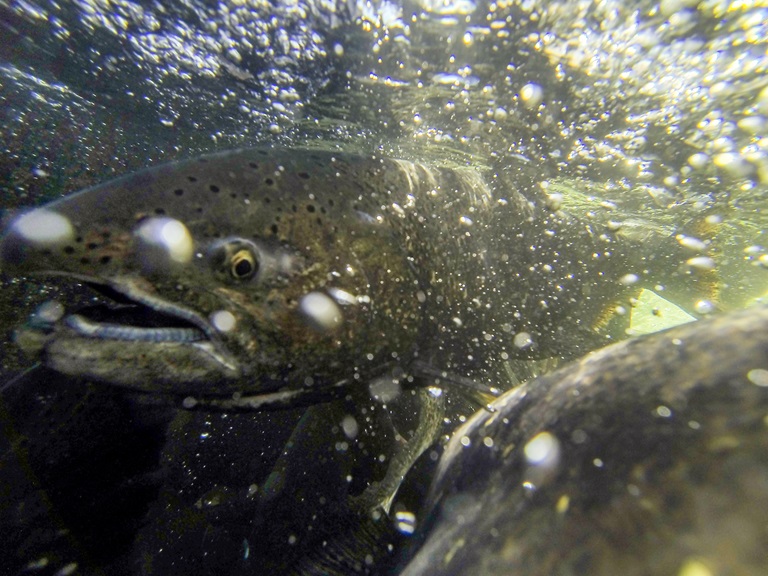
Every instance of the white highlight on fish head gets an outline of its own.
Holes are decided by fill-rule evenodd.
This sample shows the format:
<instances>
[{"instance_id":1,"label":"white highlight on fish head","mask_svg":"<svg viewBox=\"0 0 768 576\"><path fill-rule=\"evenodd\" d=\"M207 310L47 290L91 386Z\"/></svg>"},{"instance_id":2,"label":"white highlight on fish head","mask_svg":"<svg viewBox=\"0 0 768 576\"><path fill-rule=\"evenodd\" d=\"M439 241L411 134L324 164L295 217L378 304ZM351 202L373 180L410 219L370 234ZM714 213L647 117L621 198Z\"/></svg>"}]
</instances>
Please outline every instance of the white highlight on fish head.
<instances>
[{"instance_id":1,"label":"white highlight on fish head","mask_svg":"<svg viewBox=\"0 0 768 576\"><path fill-rule=\"evenodd\" d=\"M210 320L215 329L223 333L230 332L236 327L237 321L235 316L230 312L226 310L220 310L212 313L210 316Z\"/></svg>"},{"instance_id":2,"label":"white highlight on fish head","mask_svg":"<svg viewBox=\"0 0 768 576\"><path fill-rule=\"evenodd\" d=\"M169 264L185 264L191 262L194 252L194 241L191 234L187 228L181 221L167 217L154 217L142 220L133 234L137 241L137 254L143 266L161 269Z\"/></svg>"},{"instance_id":3,"label":"white highlight on fish head","mask_svg":"<svg viewBox=\"0 0 768 576\"><path fill-rule=\"evenodd\" d=\"M51 248L69 243L74 240L75 232L73 225L68 218L58 213L45 209L38 209L19 216L11 226L12 233L26 243L37 248Z\"/></svg>"},{"instance_id":4,"label":"white highlight on fish head","mask_svg":"<svg viewBox=\"0 0 768 576\"><path fill-rule=\"evenodd\" d=\"M299 311L310 326L320 331L330 331L336 329L342 324L343 318L340 308L332 298L321 292L312 292L303 296L299 302Z\"/></svg>"}]
</instances>

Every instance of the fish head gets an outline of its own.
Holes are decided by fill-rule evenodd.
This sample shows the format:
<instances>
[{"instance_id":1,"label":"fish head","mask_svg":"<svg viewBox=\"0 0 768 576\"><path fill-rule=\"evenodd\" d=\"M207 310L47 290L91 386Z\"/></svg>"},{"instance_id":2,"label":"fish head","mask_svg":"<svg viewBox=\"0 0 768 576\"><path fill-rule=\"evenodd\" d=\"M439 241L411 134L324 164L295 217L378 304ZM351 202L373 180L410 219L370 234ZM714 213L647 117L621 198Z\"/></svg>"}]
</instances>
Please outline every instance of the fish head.
<instances>
[{"instance_id":1,"label":"fish head","mask_svg":"<svg viewBox=\"0 0 768 576\"><path fill-rule=\"evenodd\" d=\"M56 276L93 287L110 302L73 311L48 303L17 336L17 341L54 370L150 392L209 395L268 392L288 388L319 387L345 379L358 380L413 350L420 326L420 306L411 263L397 235L396 224L378 213L382 166L369 158L311 151L239 150L161 166L99 185L25 213L10 221L0 245L1 270L7 274Z\"/></svg>"}]
</instances>

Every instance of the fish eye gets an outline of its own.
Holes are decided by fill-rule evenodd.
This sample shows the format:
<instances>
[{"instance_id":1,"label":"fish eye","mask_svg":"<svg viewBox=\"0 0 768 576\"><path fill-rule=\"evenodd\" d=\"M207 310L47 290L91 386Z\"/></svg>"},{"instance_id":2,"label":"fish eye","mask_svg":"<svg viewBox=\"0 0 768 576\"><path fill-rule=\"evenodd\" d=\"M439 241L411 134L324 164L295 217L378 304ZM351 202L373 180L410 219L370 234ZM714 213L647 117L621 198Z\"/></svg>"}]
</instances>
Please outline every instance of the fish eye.
<instances>
[{"instance_id":1,"label":"fish eye","mask_svg":"<svg viewBox=\"0 0 768 576\"><path fill-rule=\"evenodd\" d=\"M247 249L241 249L232 256L230 263L230 272L233 278L241 280L250 278L258 271L259 265L255 254L251 251Z\"/></svg>"}]
</instances>

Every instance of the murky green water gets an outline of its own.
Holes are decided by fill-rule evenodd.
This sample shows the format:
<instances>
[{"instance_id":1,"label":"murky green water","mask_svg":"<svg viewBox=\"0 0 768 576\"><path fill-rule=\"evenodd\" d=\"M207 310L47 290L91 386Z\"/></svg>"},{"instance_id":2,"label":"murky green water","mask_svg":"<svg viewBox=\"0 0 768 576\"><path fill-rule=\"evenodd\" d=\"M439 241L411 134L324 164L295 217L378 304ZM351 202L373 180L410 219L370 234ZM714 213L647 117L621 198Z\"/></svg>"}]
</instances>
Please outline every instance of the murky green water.
<instances>
[{"instance_id":1,"label":"murky green water","mask_svg":"<svg viewBox=\"0 0 768 576\"><path fill-rule=\"evenodd\" d=\"M763 301L766 291L766 195L768 191L768 6L758 1L665 0L645 1L474 2L469 0L405 2L146 2L77 0L72 2L0 1L0 196L5 210L35 205L145 167L215 151L248 146L305 147L390 156L429 164L474 169L490 177L517 163L537 175L524 182L588 224L610 227L636 240L651 230L666 234L689 252L671 272L687 274L693 284L706 275L708 285L693 302L675 302L671 285L618 304L620 315L633 315L628 335L655 330L698 316L727 312ZM49 375L6 393L3 486L10 499L0 510L0 534L16 534L3 554L16 573L93 574L256 573L282 564L243 564L243 557L271 558L258 550L265 523L237 514L245 476L274 479L269 473L296 465L278 460L299 412L231 418L175 416L169 432L166 408L117 396L83 381L56 392ZM4 278L0 309L3 343L1 372L6 382L31 364L16 351L11 334L40 302L61 296L58 288L27 279ZM126 464L100 486L75 486L58 481L72 462L74 483L105 473L104 459L118 459L127 453ZM683 576L706 576L706 564L693 559L679 569ZM177 547L162 538L181 525L189 538ZM190 438L218 434L218 447L199 448ZM100 499L129 501L137 513L106 506ZM117 524L115 543L101 543L100 521L105 531ZM259 456L242 446L261 436ZM162 507L184 510L179 517L162 515ZM628 283L644 271L631 269L623 278ZM153 565L150 551L166 546ZM33 438L20 453L18 438ZM278 553L292 550L281 540ZM123 519L110 525L109 514ZM201 505L183 508L188 499Z\"/></svg>"}]
</instances>

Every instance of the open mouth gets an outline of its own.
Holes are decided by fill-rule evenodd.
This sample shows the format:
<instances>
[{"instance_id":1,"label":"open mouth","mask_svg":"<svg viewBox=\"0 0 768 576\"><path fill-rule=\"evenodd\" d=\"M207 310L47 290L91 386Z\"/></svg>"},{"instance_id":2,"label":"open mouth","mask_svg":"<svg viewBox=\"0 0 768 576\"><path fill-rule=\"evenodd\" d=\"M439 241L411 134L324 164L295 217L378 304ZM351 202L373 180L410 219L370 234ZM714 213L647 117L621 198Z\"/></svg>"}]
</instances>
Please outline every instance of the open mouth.
<instances>
[{"instance_id":1,"label":"open mouth","mask_svg":"<svg viewBox=\"0 0 768 576\"><path fill-rule=\"evenodd\" d=\"M191 343L211 340L211 329L209 324L202 316L188 309L145 293L132 284L110 285L89 281L83 283L103 297L100 303L79 308L75 313L54 315L39 313L32 320L33 326L43 330L53 329L55 323L59 321L68 328L81 337L105 340L119 340L129 342L158 342Z\"/></svg>"}]
</instances>

